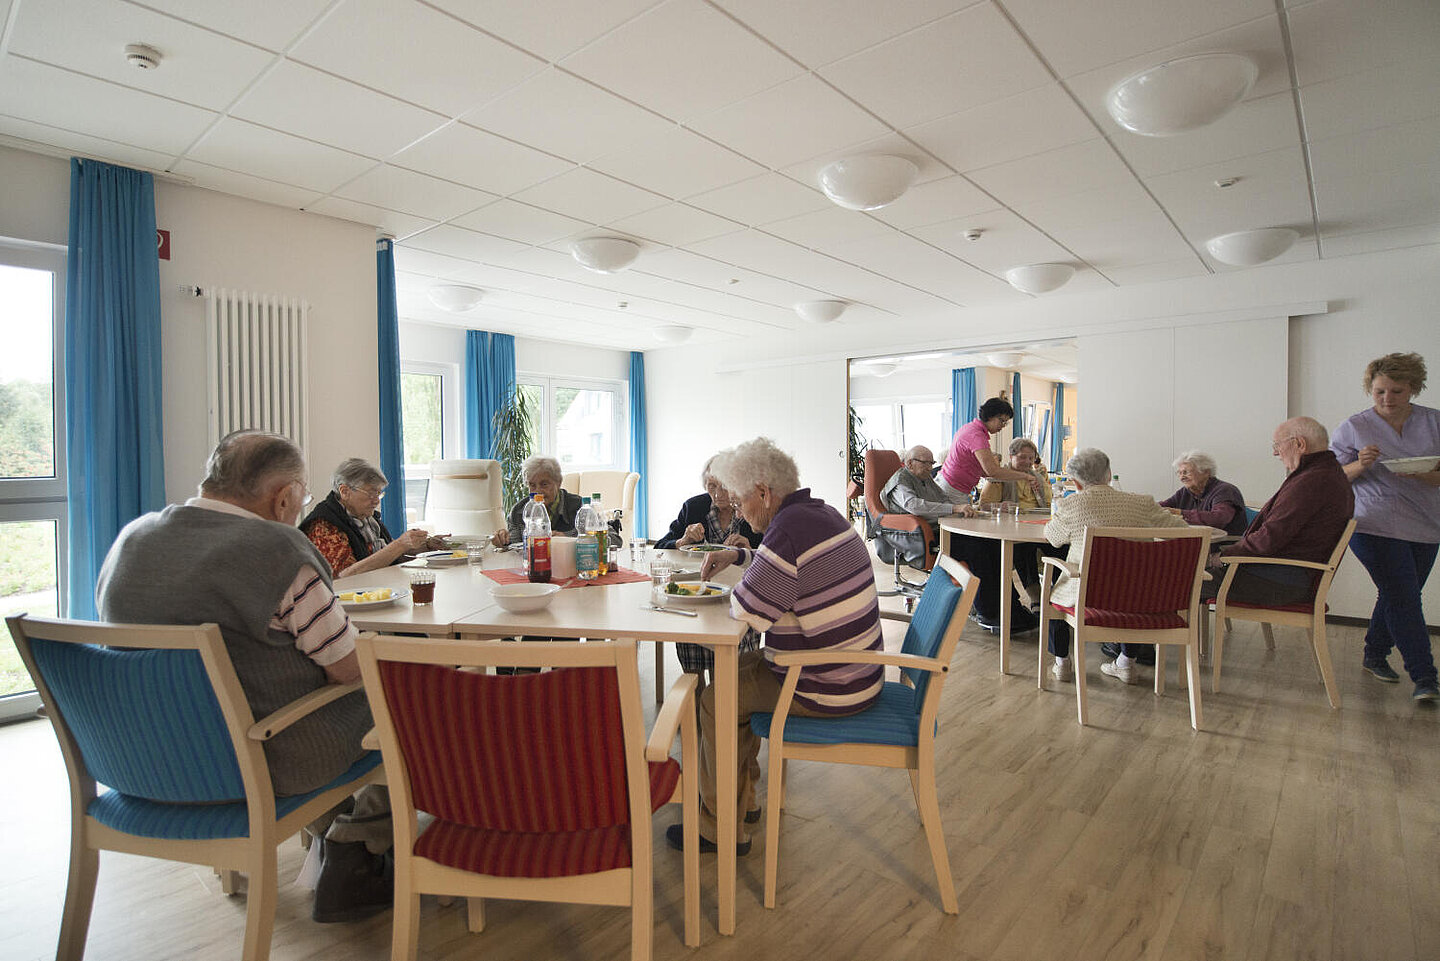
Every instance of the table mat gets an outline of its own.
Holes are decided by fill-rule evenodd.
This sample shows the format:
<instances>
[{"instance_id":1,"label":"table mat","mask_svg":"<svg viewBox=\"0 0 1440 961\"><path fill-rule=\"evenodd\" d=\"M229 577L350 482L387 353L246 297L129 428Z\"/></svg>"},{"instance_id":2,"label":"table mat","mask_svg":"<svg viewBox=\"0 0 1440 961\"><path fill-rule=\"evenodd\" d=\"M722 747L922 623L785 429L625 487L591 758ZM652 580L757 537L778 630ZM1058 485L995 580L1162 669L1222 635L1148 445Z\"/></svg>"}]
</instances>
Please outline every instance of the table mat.
<instances>
[{"instance_id":1,"label":"table mat","mask_svg":"<svg viewBox=\"0 0 1440 961\"><path fill-rule=\"evenodd\" d=\"M641 582L647 582L651 579L647 574L622 568L607 573L594 580L587 581L574 577L562 585L568 588ZM528 576L521 570L513 569L483 570L484 575L499 584L514 584L528 581Z\"/></svg>"}]
</instances>

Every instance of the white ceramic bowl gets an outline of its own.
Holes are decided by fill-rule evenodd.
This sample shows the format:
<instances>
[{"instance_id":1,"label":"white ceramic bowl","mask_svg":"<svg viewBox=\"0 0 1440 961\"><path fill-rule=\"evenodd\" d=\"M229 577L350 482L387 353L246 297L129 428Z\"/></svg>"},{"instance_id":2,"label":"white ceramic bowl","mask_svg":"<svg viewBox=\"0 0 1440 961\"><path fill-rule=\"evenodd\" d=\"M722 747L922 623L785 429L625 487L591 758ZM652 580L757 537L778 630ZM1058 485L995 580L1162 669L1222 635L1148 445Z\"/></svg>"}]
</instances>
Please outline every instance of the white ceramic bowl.
<instances>
[{"instance_id":1,"label":"white ceramic bowl","mask_svg":"<svg viewBox=\"0 0 1440 961\"><path fill-rule=\"evenodd\" d=\"M526 613L538 611L547 607L554 595L561 590L561 585L550 583L536 583L526 582L522 583L495 586L492 590L492 595L498 604L505 610L512 613Z\"/></svg>"}]
</instances>

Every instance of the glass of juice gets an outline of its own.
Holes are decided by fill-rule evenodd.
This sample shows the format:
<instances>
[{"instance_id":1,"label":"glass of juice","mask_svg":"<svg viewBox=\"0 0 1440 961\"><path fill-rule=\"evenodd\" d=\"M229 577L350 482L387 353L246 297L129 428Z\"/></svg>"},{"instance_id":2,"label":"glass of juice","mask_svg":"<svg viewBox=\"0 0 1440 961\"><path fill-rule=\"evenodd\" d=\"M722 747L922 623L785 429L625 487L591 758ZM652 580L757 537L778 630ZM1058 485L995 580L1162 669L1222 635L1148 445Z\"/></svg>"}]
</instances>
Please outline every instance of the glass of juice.
<instances>
[{"instance_id":1,"label":"glass of juice","mask_svg":"<svg viewBox=\"0 0 1440 961\"><path fill-rule=\"evenodd\" d=\"M435 591L436 576L434 572L429 570L413 570L408 572L412 595L412 603L416 605L424 605L433 603Z\"/></svg>"}]
</instances>

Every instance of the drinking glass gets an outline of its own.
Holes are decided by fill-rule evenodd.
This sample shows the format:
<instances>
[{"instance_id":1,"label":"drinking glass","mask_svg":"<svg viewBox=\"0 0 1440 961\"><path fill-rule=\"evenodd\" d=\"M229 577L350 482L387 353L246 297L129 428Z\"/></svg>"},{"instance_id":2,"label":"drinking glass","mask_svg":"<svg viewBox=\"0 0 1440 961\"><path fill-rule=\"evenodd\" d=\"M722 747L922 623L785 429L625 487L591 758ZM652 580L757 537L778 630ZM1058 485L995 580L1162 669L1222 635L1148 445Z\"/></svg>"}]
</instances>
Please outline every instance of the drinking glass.
<instances>
[{"instance_id":1,"label":"drinking glass","mask_svg":"<svg viewBox=\"0 0 1440 961\"><path fill-rule=\"evenodd\" d=\"M658 551L653 551L649 561L649 571L652 587L652 601L656 604L664 604L664 590L673 572L673 567L668 557Z\"/></svg>"},{"instance_id":2,"label":"drinking glass","mask_svg":"<svg viewBox=\"0 0 1440 961\"><path fill-rule=\"evenodd\" d=\"M412 594L412 605L424 605L433 603L435 591L436 576L433 571L423 569L408 571Z\"/></svg>"},{"instance_id":3,"label":"drinking glass","mask_svg":"<svg viewBox=\"0 0 1440 961\"><path fill-rule=\"evenodd\" d=\"M464 542L464 548L466 552L468 560L468 564L473 567L478 567L483 566L486 546L486 542L478 539L469 539Z\"/></svg>"}]
</instances>

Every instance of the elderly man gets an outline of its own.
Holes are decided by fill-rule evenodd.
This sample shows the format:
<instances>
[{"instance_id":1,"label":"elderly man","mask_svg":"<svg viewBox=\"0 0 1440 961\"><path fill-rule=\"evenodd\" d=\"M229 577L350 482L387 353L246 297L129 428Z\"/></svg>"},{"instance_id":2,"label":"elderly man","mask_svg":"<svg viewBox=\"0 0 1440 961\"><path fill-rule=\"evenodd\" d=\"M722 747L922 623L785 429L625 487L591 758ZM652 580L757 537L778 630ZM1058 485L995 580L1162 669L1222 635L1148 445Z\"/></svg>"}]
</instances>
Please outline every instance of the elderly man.
<instances>
[{"instance_id":1,"label":"elderly man","mask_svg":"<svg viewBox=\"0 0 1440 961\"><path fill-rule=\"evenodd\" d=\"M522 473L531 496L518 501L510 511L507 528L496 530L491 539L495 547L503 547L512 542L522 541L524 528L524 508L534 494L540 494L549 512L552 532L557 535L575 534L576 517L582 505L581 497L562 488L563 473L559 461L552 457L536 455L527 459L522 465Z\"/></svg>"},{"instance_id":2,"label":"elderly man","mask_svg":"<svg viewBox=\"0 0 1440 961\"><path fill-rule=\"evenodd\" d=\"M952 503L931 474L935 462L932 452L926 447L916 444L902 453L902 466L886 482L881 491L881 498L886 507L894 512L919 516L932 521L949 516L975 516L976 510L968 503Z\"/></svg>"},{"instance_id":3,"label":"elderly man","mask_svg":"<svg viewBox=\"0 0 1440 961\"><path fill-rule=\"evenodd\" d=\"M304 455L291 441L276 435L247 431L229 435L212 451L198 497L138 518L123 528L104 562L96 590L101 619L121 623L195 624L217 622L253 715L261 717L327 684L359 680L354 628L332 592L329 565L295 524L308 497ZM388 793L372 786L355 795L353 812L337 817L317 842L322 867L312 914L320 922L354 920L386 909L393 899L382 853L392 845ZM307 793L338 777L365 754L359 740L373 725L364 692L357 691L314 712L265 744L265 752L275 792L282 796Z\"/></svg>"}]
</instances>

